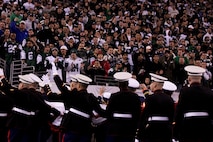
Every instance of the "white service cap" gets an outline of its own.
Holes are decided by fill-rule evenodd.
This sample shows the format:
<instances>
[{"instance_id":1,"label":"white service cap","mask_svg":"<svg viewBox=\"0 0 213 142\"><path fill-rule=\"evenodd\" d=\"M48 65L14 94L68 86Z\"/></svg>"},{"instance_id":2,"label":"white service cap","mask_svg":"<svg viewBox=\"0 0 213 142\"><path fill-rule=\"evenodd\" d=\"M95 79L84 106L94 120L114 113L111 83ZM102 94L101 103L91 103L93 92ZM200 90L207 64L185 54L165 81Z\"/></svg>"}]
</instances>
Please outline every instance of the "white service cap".
<instances>
[{"instance_id":1,"label":"white service cap","mask_svg":"<svg viewBox=\"0 0 213 142\"><path fill-rule=\"evenodd\" d=\"M187 72L189 76L202 76L202 75L205 71L205 69L201 67L193 65L189 65L185 67L184 70L187 71Z\"/></svg>"},{"instance_id":2,"label":"white service cap","mask_svg":"<svg viewBox=\"0 0 213 142\"><path fill-rule=\"evenodd\" d=\"M38 77L38 76L33 73L30 73L29 75L34 82L35 84L35 82L39 83L43 81Z\"/></svg>"},{"instance_id":3,"label":"white service cap","mask_svg":"<svg viewBox=\"0 0 213 142\"><path fill-rule=\"evenodd\" d=\"M76 77L77 77L77 81L84 84L88 84L92 82L92 79L85 75L81 74L77 74Z\"/></svg>"},{"instance_id":4,"label":"white service cap","mask_svg":"<svg viewBox=\"0 0 213 142\"><path fill-rule=\"evenodd\" d=\"M134 89L139 88L140 84L139 83L136 79L132 78L131 77L128 81L128 87L132 88L136 88Z\"/></svg>"},{"instance_id":5,"label":"white service cap","mask_svg":"<svg viewBox=\"0 0 213 142\"><path fill-rule=\"evenodd\" d=\"M118 72L114 74L113 77L117 80L121 82L128 81L132 76L132 74L128 72Z\"/></svg>"},{"instance_id":6,"label":"white service cap","mask_svg":"<svg viewBox=\"0 0 213 142\"><path fill-rule=\"evenodd\" d=\"M19 81L23 83L30 84L34 83L34 79L33 81L32 78L28 75L30 74L25 74L27 75L18 75L19 79Z\"/></svg>"},{"instance_id":7,"label":"white service cap","mask_svg":"<svg viewBox=\"0 0 213 142\"><path fill-rule=\"evenodd\" d=\"M168 79L164 77L153 73L149 73L151 77L151 80L155 82L159 82L163 83L164 81L168 80Z\"/></svg>"},{"instance_id":8,"label":"white service cap","mask_svg":"<svg viewBox=\"0 0 213 142\"><path fill-rule=\"evenodd\" d=\"M161 87L165 90L170 91L176 91L177 89L177 87L173 82L169 81L164 81L163 87Z\"/></svg>"},{"instance_id":9,"label":"white service cap","mask_svg":"<svg viewBox=\"0 0 213 142\"><path fill-rule=\"evenodd\" d=\"M75 82L77 82L78 81L76 75L72 75L74 74L70 75L71 79L70 81Z\"/></svg>"}]
</instances>

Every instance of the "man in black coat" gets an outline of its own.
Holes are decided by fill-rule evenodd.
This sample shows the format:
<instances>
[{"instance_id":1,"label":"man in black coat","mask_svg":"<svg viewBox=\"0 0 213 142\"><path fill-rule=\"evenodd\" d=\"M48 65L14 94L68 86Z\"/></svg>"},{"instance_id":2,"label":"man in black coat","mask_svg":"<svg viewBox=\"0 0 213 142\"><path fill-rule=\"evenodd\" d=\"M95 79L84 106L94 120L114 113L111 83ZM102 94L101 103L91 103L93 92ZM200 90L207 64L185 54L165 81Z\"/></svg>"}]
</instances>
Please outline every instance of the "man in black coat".
<instances>
[{"instance_id":1,"label":"man in black coat","mask_svg":"<svg viewBox=\"0 0 213 142\"><path fill-rule=\"evenodd\" d=\"M198 66L190 65L184 68L186 72L187 70L188 75L188 79L190 86L191 87L187 87L183 88L180 92L179 99L177 106L175 121L176 122L174 130L174 137L180 141L181 142L202 142L211 142L212 140L212 128L211 121L213 118L213 94L212 90L201 85L202 74L206 71L202 68Z\"/></svg>"},{"instance_id":2,"label":"man in black coat","mask_svg":"<svg viewBox=\"0 0 213 142\"><path fill-rule=\"evenodd\" d=\"M13 106L12 111L9 117L7 122L7 126L9 129L8 141L15 142L19 141L20 142L36 142L38 138L39 129L40 123L44 123L43 122L39 120L44 120L43 117L45 118L49 117L51 112L56 118L60 114L57 110L53 109L42 100L38 93L32 89L32 86L35 81L33 80L29 74L25 75L19 75L19 79L20 83L19 84L18 89L14 88L4 79L2 79L2 81L6 95L8 95L13 101Z\"/></svg>"},{"instance_id":3,"label":"man in black coat","mask_svg":"<svg viewBox=\"0 0 213 142\"><path fill-rule=\"evenodd\" d=\"M108 124L106 142L131 142L134 138L136 131L139 118L141 110L141 104L139 96L128 89L128 81L132 76L130 73L126 72L118 72L114 74L114 78L118 80L119 81L119 85L120 91L112 94L109 100L109 102L106 109L107 114Z\"/></svg>"},{"instance_id":4,"label":"man in black coat","mask_svg":"<svg viewBox=\"0 0 213 142\"><path fill-rule=\"evenodd\" d=\"M12 99L7 96L1 87L0 88L0 141L3 142L7 142L7 135L8 129L6 127L6 123L9 115L13 106L13 102ZM0 87L2 84L3 83L0 83Z\"/></svg>"},{"instance_id":5,"label":"man in black coat","mask_svg":"<svg viewBox=\"0 0 213 142\"><path fill-rule=\"evenodd\" d=\"M81 74L78 74L75 76L77 80L77 87L76 85L77 92L75 93L70 93L70 99L69 103L70 109L69 107L68 112L66 115L66 119L63 120L63 126L64 132L63 141L66 142L71 142L69 141L76 142L89 142L91 141L92 133L91 116L92 117L94 111L99 112L99 111L95 109L101 109L98 102L96 97L92 94L87 92L87 87L92 81L92 79L86 76Z\"/></svg>"},{"instance_id":6,"label":"man in black coat","mask_svg":"<svg viewBox=\"0 0 213 142\"><path fill-rule=\"evenodd\" d=\"M164 83L167 79L167 78L161 76L156 74L150 73L152 82L150 85L150 90L154 93L150 95L146 95L145 103L145 107L142 114L141 119L141 124L140 128L141 136L144 142L170 142L172 139L172 126L174 111L174 102L172 98L167 94L163 92L162 88Z\"/></svg>"}]
</instances>

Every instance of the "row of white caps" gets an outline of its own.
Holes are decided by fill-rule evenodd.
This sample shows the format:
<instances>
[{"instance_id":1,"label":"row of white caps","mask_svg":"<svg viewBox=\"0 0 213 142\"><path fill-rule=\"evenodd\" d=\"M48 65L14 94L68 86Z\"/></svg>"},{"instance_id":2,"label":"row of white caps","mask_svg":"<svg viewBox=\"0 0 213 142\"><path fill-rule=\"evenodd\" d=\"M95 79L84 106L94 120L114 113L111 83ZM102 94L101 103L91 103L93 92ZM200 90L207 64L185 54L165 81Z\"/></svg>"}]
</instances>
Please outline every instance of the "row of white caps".
<instances>
[{"instance_id":1,"label":"row of white caps","mask_svg":"<svg viewBox=\"0 0 213 142\"><path fill-rule=\"evenodd\" d=\"M164 83L163 88L164 90L173 91L177 90L177 86L172 82L170 80L169 82L167 78L153 73L149 73L151 77L151 79L152 81ZM115 79L121 82L124 81L128 81L129 83L129 87L136 88L140 87L139 86L139 82L135 79L133 79L131 74L127 72L117 72L119 73L115 73L114 76ZM193 65L189 65L184 68L188 75L191 76L202 76L202 75L205 71L205 69L201 67Z\"/></svg>"},{"instance_id":2,"label":"row of white caps","mask_svg":"<svg viewBox=\"0 0 213 142\"><path fill-rule=\"evenodd\" d=\"M139 88L139 82L135 79L132 78L132 74L128 72L116 72L113 77L118 81L120 82L127 81L129 82L129 85L127 86L134 88ZM34 83L41 83L42 81L38 76L32 73L24 75L19 75L19 81L25 83L29 84ZM205 69L201 67L192 65L190 65L183 68L187 71L188 75L193 76L202 76L202 75L205 71ZM168 84L170 89L173 88L175 89L175 85L171 82L168 81L168 79L162 76L152 73L150 73L151 79L152 81L165 83L165 85ZM78 75L71 75L71 81L78 82L85 84L90 84L92 81L92 79L85 75L81 74L76 74Z\"/></svg>"},{"instance_id":3,"label":"row of white caps","mask_svg":"<svg viewBox=\"0 0 213 142\"><path fill-rule=\"evenodd\" d=\"M20 82L28 84L37 83L39 83L43 81L36 75L32 73L28 74L22 75L18 75L19 79Z\"/></svg>"},{"instance_id":4,"label":"row of white caps","mask_svg":"<svg viewBox=\"0 0 213 142\"><path fill-rule=\"evenodd\" d=\"M19 77L19 81L23 83L29 84L36 83L41 83L42 81L38 76L32 73L28 74L22 75L17 76ZM88 84L92 82L92 79L82 74L78 74L76 75L72 75L71 78L72 81L77 81L84 84Z\"/></svg>"},{"instance_id":5,"label":"row of white caps","mask_svg":"<svg viewBox=\"0 0 213 142\"><path fill-rule=\"evenodd\" d=\"M162 76L156 74L150 73L151 79L151 80L156 82L160 82L164 83L163 86L163 88L164 90L173 91L177 90L177 86L173 83L174 82L168 81L168 79ZM197 66L193 65L189 65L184 68L184 69L190 77L191 76L202 76L203 74L206 70L204 68Z\"/></svg>"}]
</instances>

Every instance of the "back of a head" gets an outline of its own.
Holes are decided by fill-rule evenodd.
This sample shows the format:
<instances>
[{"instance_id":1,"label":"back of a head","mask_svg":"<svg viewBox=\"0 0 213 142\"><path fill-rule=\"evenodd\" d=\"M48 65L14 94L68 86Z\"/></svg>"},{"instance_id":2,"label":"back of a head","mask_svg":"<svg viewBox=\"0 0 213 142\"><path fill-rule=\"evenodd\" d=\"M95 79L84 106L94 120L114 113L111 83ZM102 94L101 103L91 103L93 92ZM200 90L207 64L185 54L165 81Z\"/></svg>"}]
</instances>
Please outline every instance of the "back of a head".
<instances>
[{"instance_id":1,"label":"back of a head","mask_svg":"<svg viewBox=\"0 0 213 142\"><path fill-rule=\"evenodd\" d=\"M165 81L162 88L166 94L171 95L172 95L173 92L177 90L177 87L173 82L169 81Z\"/></svg>"},{"instance_id":2,"label":"back of a head","mask_svg":"<svg viewBox=\"0 0 213 142\"><path fill-rule=\"evenodd\" d=\"M131 77L128 81L128 87L130 91L135 92L136 90L137 89L138 89L140 85L138 81L136 79L132 78Z\"/></svg>"},{"instance_id":3,"label":"back of a head","mask_svg":"<svg viewBox=\"0 0 213 142\"><path fill-rule=\"evenodd\" d=\"M152 73L150 73L151 79L153 82L154 83L151 83L150 87L151 91L162 90L164 82L167 80L168 80L168 79L162 76Z\"/></svg>"},{"instance_id":4,"label":"back of a head","mask_svg":"<svg viewBox=\"0 0 213 142\"><path fill-rule=\"evenodd\" d=\"M74 77L76 77L78 83L77 88L79 90L83 90L87 89L88 85L92 82L92 79L85 75L82 74L78 74Z\"/></svg>"},{"instance_id":5,"label":"back of a head","mask_svg":"<svg viewBox=\"0 0 213 142\"><path fill-rule=\"evenodd\" d=\"M202 76L205 71L205 69L201 67L193 65L189 65L184 68L184 69L187 73L188 74L188 78L189 84L196 83L201 83Z\"/></svg>"},{"instance_id":6,"label":"back of a head","mask_svg":"<svg viewBox=\"0 0 213 142\"><path fill-rule=\"evenodd\" d=\"M118 81L120 90L122 91L123 90L127 90L128 88L128 81L132 76L133 75L127 72L118 72L114 74L113 77L116 78L114 79Z\"/></svg>"}]
</instances>

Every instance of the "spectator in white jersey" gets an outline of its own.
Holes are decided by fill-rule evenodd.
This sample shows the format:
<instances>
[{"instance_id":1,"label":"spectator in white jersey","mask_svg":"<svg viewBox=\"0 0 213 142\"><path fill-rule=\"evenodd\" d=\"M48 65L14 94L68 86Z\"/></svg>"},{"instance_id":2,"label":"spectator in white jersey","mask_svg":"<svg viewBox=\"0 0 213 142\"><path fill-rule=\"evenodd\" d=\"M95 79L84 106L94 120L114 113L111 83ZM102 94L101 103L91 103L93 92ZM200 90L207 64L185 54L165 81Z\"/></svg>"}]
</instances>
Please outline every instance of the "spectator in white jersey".
<instances>
[{"instance_id":1,"label":"spectator in white jersey","mask_svg":"<svg viewBox=\"0 0 213 142\"><path fill-rule=\"evenodd\" d=\"M65 61L66 79L66 82L69 82L70 80L70 75L80 74L81 66L82 68L83 59L77 56L76 54L76 50L71 50L69 58L66 58Z\"/></svg>"},{"instance_id":2,"label":"spectator in white jersey","mask_svg":"<svg viewBox=\"0 0 213 142\"><path fill-rule=\"evenodd\" d=\"M54 81L53 78L52 67L52 63L54 63L58 72L58 73L62 80L62 74L61 69L63 68L62 59L61 61L62 57L61 59L58 55L59 50L58 52L58 49L55 47L54 46L51 50L51 55L47 57L46 56L45 62L45 66L50 77L50 81Z\"/></svg>"}]
</instances>

